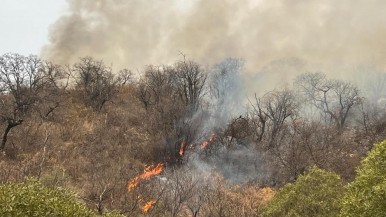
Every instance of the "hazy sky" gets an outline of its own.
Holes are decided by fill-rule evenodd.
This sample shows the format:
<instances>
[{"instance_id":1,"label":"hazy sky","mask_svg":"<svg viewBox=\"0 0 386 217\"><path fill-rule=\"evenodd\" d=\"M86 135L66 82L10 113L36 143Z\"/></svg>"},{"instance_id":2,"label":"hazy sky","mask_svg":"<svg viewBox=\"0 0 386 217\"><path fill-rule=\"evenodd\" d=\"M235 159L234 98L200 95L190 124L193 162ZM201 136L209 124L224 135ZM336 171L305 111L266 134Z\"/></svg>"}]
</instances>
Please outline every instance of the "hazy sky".
<instances>
[{"instance_id":1,"label":"hazy sky","mask_svg":"<svg viewBox=\"0 0 386 217\"><path fill-rule=\"evenodd\" d=\"M57 20L62 15L66 12L67 4L65 0L0 0L1 5L0 8L0 24L1 28L0 35L0 55L9 52L14 52L26 55L31 54L39 54L42 46L48 42L49 26Z\"/></svg>"}]
</instances>

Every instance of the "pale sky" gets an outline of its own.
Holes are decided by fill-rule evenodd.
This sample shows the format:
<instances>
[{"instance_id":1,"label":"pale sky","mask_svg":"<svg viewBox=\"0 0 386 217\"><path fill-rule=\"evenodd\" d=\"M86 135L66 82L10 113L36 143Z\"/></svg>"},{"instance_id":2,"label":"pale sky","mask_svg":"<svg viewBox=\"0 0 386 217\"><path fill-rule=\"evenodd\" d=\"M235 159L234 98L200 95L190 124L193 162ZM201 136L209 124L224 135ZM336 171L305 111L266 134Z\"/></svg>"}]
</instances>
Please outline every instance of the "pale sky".
<instances>
[{"instance_id":1,"label":"pale sky","mask_svg":"<svg viewBox=\"0 0 386 217\"><path fill-rule=\"evenodd\" d=\"M34 54L39 54L42 46L48 42L49 27L62 15L66 12L67 4L65 0L0 0L0 55L10 52L13 52L25 55Z\"/></svg>"}]
</instances>

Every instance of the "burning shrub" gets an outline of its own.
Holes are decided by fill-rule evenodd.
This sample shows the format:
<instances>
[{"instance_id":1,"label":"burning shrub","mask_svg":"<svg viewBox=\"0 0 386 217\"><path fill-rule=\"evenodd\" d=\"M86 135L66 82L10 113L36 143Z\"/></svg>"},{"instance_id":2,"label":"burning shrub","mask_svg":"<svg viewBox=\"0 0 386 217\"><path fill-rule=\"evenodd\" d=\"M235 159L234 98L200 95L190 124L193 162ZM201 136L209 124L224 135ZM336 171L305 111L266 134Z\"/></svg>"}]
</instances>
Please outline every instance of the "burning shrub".
<instances>
[{"instance_id":1,"label":"burning shrub","mask_svg":"<svg viewBox=\"0 0 386 217\"><path fill-rule=\"evenodd\" d=\"M228 184L218 173L208 173L185 166L167 170L155 178L148 180L142 184L129 189L129 194L133 200L133 210L132 215L140 215L144 213L154 216L210 216L214 217L219 216L234 216L238 215L249 216L256 216L263 205L273 197L274 191L270 188L260 188L257 184L253 183L240 185Z\"/></svg>"}]
</instances>

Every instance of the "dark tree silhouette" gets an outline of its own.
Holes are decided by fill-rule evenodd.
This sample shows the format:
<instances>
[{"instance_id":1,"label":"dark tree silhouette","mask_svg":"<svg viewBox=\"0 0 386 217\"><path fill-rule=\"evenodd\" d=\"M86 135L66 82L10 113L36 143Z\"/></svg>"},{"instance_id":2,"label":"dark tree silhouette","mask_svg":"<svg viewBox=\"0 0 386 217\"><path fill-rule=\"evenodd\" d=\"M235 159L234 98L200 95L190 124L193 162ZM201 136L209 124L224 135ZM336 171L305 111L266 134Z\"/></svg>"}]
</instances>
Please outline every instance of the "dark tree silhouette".
<instances>
[{"instance_id":1,"label":"dark tree silhouette","mask_svg":"<svg viewBox=\"0 0 386 217\"><path fill-rule=\"evenodd\" d=\"M36 56L24 56L11 53L0 56L0 96L1 100L0 104L1 108L0 115L0 119L7 124L6 125L0 145L0 150L3 150L6 144L9 132L15 127L23 123L25 117L44 100L48 89L57 87L56 80L60 73L60 67L50 63L43 61Z\"/></svg>"}]
</instances>

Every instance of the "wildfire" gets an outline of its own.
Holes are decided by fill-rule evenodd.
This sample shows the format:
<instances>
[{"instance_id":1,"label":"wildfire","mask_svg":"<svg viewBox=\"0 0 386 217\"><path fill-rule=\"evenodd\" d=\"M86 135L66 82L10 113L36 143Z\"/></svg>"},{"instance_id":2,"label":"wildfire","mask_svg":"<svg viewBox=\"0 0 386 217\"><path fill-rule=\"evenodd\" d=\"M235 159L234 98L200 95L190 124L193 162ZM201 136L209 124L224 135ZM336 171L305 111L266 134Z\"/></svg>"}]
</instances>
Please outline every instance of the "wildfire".
<instances>
[{"instance_id":1,"label":"wildfire","mask_svg":"<svg viewBox=\"0 0 386 217\"><path fill-rule=\"evenodd\" d=\"M159 163L155 166L152 166L146 167L143 174L141 176L140 174L140 179L145 180L146 180L152 177L153 176L160 174L163 170L163 163Z\"/></svg>"},{"instance_id":2,"label":"wildfire","mask_svg":"<svg viewBox=\"0 0 386 217\"><path fill-rule=\"evenodd\" d=\"M150 166L146 167L144 171L141 175L136 177L131 181L128 184L128 190L129 192L134 188L143 180L147 180L151 178L153 176L160 174L163 170L163 164L161 163L159 163L155 166Z\"/></svg>"},{"instance_id":3,"label":"wildfire","mask_svg":"<svg viewBox=\"0 0 386 217\"><path fill-rule=\"evenodd\" d=\"M200 146L201 149L204 149L211 143L216 139L216 135L213 133L208 140L204 141Z\"/></svg>"},{"instance_id":4,"label":"wildfire","mask_svg":"<svg viewBox=\"0 0 386 217\"><path fill-rule=\"evenodd\" d=\"M143 206L142 205L141 210L145 213L147 213L154 205L157 201L156 200L152 200L148 202Z\"/></svg>"},{"instance_id":5,"label":"wildfire","mask_svg":"<svg viewBox=\"0 0 386 217\"><path fill-rule=\"evenodd\" d=\"M181 144L179 151L179 154L182 158L184 156L184 152L185 144L186 144L184 140Z\"/></svg>"},{"instance_id":6,"label":"wildfire","mask_svg":"<svg viewBox=\"0 0 386 217\"><path fill-rule=\"evenodd\" d=\"M139 179L137 176L136 178L135 178L131 181L128 183L128 190L129 192L138 185L140 180Z\"/></svg>"}]
</instances>

